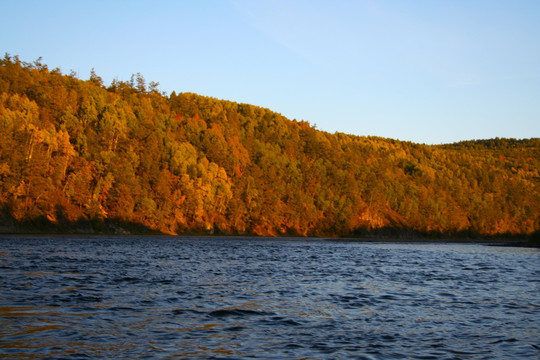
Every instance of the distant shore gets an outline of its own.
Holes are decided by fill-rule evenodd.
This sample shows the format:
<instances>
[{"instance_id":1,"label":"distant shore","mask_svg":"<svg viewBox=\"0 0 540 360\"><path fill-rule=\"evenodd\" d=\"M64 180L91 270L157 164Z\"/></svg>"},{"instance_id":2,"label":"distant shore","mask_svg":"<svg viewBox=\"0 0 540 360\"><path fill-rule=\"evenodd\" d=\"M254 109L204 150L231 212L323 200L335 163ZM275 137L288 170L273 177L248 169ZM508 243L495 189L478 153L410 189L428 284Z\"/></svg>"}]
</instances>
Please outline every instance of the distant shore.
<instances>
[{"instance_id":1,"label":"distant shore","mask_svg":"<svg viewBox=\"0 0 540 360\"><path fill-rule=\"evenodd\" d=\"M428 244L483 244L489 246L502 246L517 247L540 248L540 239L537 233L529 236L477 236L471 237L439 234L435 236L423 235L401 234L387 235L377 234L329 237L325 236L299 236L294 234L279 236L261 236L253 233L233 234L202 232L189 232L178 234L168 234L146 228L132 228L128 229L114 224L97 230L87 228L83 229L70 229L66 231L60 231L51 228L41 229L34 228L24 229L18 228L0 229L0 237L13 236L86 236L95 237L118 236L128 236L199 237L266 238L276 238L320 239L324 241L337 242L382 243L405 243Z\"/></svg>"},{"instance_id":2,"label":"distant shore","mask_svg":"<svg viewBox=\"0 0 540 360\"><path fill-rule=\"evenodd\" d=\"M540 248L540 244L537 239L523 239L501 238L490 238L486 237L478 238L471 238L453 237L441 238L437 237L431 238L424 237L410 238L372 237L340 237L336 238L329 238L325 240L330 241L358 242L367 243L414 243L437 244L437 243L446 244L454 243L459 244L483 244L491 246L527 247L536 248Z\"/></svg>"}]
</instances>

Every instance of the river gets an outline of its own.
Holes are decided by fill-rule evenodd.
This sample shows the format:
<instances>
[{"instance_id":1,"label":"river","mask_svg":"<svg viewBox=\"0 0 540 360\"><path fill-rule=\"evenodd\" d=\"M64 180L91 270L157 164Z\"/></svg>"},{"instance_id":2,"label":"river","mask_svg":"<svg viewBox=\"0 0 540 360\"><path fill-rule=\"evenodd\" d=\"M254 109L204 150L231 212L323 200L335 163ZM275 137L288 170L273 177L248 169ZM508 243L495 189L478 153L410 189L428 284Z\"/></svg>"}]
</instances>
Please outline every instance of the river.
<instances>
[{"instance_id":1,"label":"river","mask_svg":"<svg viewBox=\"0 0 540 360\"><path fill-rule=\"evenodd\" d=\"M426 243L370 243L288 238L278 239L224 237L94 236L4 236L0 236L0 358L35 359L128 359L197 358L244 359L540 359L540 249L495 247L478 244Z\"/></svg>"}]
</instances>

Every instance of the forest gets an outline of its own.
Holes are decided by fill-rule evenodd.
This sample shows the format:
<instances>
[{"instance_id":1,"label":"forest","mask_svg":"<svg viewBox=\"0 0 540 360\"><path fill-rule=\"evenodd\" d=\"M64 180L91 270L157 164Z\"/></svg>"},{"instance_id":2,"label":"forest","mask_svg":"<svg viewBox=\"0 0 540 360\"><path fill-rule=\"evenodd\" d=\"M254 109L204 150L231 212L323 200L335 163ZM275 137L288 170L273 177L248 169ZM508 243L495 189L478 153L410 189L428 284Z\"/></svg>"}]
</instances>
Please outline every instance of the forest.
<instances>
[{"instance_id":1,"label":"forest","mask_svg":"<svg viewBox=\"0 0 540 360\"><path fill-rule=\"evenodd\" d=\"M109 86L92 70L89 80L79 79L75 73L65 75L57 68L51 69L39 59L29 63L7 53L0 62L0 233L40 232L63 233L85 233L244 234L266 236L367 236L374 234L393 236L527 236L537 238L540 228L540 139L494 139L467 141L443 145L426 145L384 138L322 132L305 121L291 120L269 109L185 92L166 94L160 91L156 82L147 82L141 74L134 74L129 81L114 80Z\"/></svg>"}]
</instances>

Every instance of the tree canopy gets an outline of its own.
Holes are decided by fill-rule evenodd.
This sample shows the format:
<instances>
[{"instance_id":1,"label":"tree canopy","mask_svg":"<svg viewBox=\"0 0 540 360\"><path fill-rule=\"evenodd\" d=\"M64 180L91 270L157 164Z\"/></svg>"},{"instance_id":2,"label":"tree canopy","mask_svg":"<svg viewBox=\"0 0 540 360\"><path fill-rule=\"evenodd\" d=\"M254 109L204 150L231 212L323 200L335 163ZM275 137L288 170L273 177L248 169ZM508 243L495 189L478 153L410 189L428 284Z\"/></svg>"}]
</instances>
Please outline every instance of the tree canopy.
<instances>
[{"instance_id":1,"label":"tree canopy","mask_svg":"<svg viewBox=\"0 0 540 360\"><path fill-rule=\"evenodd\" d=\"M477 140L437 146L430 146L376 137L364 137L319 131L305 121L290 120L268 109L189 93L173 93L169 96L159 92L157 83L151 82L148 88L142 74L135 74L128 83L116 80L107 87L95 72L86 81L50 68L40 62L27 63L6 54L0 66L0 231L22 231L26 228L56 231L107 231L131 224L167 234L217 232L228 234L344 236L388 229L452 235L528 235L540 230L540 142L539 138Z\"/></svg>"}]
</instances>

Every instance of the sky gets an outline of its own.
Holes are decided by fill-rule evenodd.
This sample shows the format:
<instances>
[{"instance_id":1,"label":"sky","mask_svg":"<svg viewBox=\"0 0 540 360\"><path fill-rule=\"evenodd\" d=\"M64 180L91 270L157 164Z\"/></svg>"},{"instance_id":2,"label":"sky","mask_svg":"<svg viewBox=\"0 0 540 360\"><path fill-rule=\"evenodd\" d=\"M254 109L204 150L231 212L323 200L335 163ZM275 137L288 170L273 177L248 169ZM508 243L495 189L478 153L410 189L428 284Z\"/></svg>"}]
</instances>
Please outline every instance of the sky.
<instances>
[{"instance_id":1,"label":"sky","mask_svg":"<svg viewBox=\"0 0 540 360\"><path fill-rule=\"evenodd\" d=\"M0 24L0 54L18 55L22 61L32 62L40 57L51 68L59 68L65 74L75 71L80 79L88 79L92 68L109 85L113 79L128 81L133 73L141 73L147 82L156 81L163 92L189 92L268 108L290 119L305 120L323 131L382 137L428 144L452 143L456 141L499 137L520 138L540 137L540 0L448 0L372 0L152 0L148 1L128 0L2 0L2 14Z\"/></svg>"}]
</instances>

